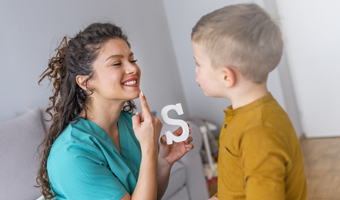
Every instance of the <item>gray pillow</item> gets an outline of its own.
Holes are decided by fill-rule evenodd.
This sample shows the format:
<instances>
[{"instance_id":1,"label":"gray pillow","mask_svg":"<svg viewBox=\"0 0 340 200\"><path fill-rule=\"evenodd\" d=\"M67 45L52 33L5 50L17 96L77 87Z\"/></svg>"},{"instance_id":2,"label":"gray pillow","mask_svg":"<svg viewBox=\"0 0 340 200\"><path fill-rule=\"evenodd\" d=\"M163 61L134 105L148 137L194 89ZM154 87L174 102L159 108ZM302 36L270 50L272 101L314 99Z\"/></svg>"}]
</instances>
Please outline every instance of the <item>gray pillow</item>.
<instances>
[{"instance_id":1,"label":"gray pillow","mask_svg":"<svg viewBox=\"0 0 340 200\"><path fill-rule=\"evenodd\" d=\"M35 199L41 196L39 188L35 188L36 182L35 180L39 163L39 157L37 151L38 147L42 141L45 133L44 129L42 125L41 112L37 107L33 109L30 109L24 114L12 120L4 122L0 124L0 193L2 199Z\"/></svg>"}]
</instances>

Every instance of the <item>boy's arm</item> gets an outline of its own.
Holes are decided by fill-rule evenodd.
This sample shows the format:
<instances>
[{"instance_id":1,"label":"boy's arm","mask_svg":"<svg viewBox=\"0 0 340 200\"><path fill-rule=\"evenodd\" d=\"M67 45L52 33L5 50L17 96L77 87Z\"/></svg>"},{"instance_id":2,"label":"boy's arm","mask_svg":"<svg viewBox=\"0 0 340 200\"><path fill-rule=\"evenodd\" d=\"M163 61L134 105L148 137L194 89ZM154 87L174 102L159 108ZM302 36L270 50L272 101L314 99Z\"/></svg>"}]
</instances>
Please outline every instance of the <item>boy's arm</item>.
<instances>
[{"instance_id":1,"label":"boy's arm","mask_svg":"<svg viewBox=\"0 0 340 200\"><path fill-rule=\"evenodd\" d=\"M244 178L247 200L274 200L285 200L285 185L286 165L289 158L285 150L286 148L280 134L275 130L271 128L263 126L258 126L246 132L243 136L241 144L241 158L244 171Z\"/></svg>"}]
</instances>

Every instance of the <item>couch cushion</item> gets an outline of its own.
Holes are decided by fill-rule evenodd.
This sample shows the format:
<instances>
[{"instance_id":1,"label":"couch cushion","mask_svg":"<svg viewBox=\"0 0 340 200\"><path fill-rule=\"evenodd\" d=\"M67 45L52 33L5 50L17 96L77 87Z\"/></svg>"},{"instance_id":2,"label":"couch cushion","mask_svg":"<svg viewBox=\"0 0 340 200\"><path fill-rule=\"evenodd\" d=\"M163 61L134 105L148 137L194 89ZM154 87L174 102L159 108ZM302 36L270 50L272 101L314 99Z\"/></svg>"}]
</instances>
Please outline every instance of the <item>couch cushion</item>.
<instances>
[{"instance_id":1,"label":"couch cushion","mask_svg":"<svg viewBox=\"0 0 340 200\"><path fill-rule=\"evenodd\" d=\"M41 195L39 188L35 188L36 182L37 169L39 164L37 149L41 142L44 136L44 129L42 125L41 112L37 107L33 109L30 109L24 114L12 120L4 122L0 124L0 189L1 199L36 199Z\"/></svg>"},{"instance_id":2,"label":"couch cushion","mask_svg":"<svg viewBox=\"0 0 340 200\"><path fill-rule=\"evenodd\" d=\"M189 194L187 188L188 187L182 187L182 189L177 192L172 196L168 199L166 200L190 200Z\"/></svg>"},{"instance_id":3,"label":"couch cushion","mask_svg":"<svg viewBox=\"0 0 340 200\"><path fill-rule=\"evenodd\" d=\"M202 161L199 152L202 146L203 142L203 137L199 129L196 125L189 121L192 131L191 135L193 139L194 148L180 159L180 162L185 166L187 178L186 185L189 195L190 199L196 200L207 199L209 198L209 194L208 189L204 175L204 173Z\"/></svg>"},{"instance_id":4,"label":"couch cushion","mask_svg":"<svg viewBox=\"0 0 340 200\"><path fill-rule=\"evenodd\" d=\"M166 191L162 199L163 200L167 200L177 192L181 190L185 185L186 181L186 171L185 167L181 162L177 161L178 162L175 162L171 169L169 183Z\"/></svg>"}]
</instances>

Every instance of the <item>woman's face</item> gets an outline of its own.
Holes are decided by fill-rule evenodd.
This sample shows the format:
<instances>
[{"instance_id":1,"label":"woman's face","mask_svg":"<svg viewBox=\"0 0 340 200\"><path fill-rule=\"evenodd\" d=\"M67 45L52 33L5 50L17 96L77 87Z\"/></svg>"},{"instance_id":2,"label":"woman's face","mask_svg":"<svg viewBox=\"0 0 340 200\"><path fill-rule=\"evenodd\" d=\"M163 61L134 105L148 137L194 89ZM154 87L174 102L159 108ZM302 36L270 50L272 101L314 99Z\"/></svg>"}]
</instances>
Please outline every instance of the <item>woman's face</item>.
<instances>
[{"instance_id":1,"label":"woman's face","mask_svg":"<svg viewBox=\"0 0 340 200\"><path fill-rule=\"evenodd\" d=\"M92 98L100 100L107 100L112 101L117 100L121 100L124 102L128 100L134 99L138 97L140 92L140 88L139 88L141 72L137 64L133 54L127 44L123 39L112 39L103 44L100 50L97 58L93 64L94 70L94 74L90 80L90 85L93 89Z\"/></svg>"}]
</instances>

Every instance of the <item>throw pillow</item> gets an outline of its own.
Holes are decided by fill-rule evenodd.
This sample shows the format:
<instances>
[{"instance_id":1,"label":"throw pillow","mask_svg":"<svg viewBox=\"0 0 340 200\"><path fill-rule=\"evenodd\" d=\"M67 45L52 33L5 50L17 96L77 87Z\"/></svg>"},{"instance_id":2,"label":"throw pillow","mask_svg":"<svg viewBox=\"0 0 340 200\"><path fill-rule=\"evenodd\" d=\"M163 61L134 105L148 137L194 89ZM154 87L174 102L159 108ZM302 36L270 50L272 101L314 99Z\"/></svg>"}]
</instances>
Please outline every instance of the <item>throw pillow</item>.
<instances>
[{"instance_id":1,"label":"throw pillow","mask_svg":"<svg viewBox=\"0 0 340 200\"><path fill-rule=\"evenodd\" d=\"M12 120L4 122L0 124L0 181L0 190L1 198L6 199L35 199L41 195L39 188L35 188L36 182L37 171L39 164L39 156L37 152L37 148L41 143L45 132L42 125L41 112L37 107L33 109L30 109L24 114Z\"/></svg>"}]
</instances>

